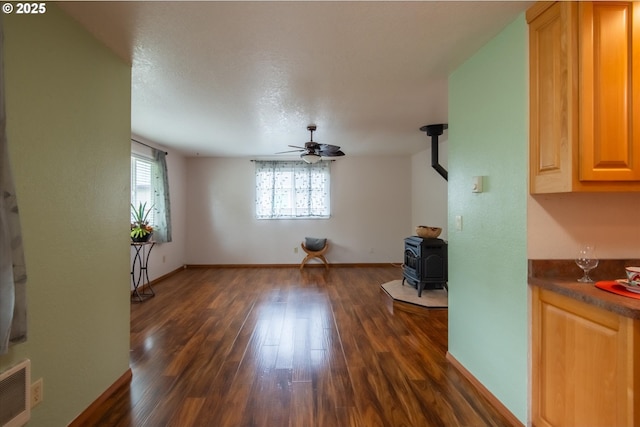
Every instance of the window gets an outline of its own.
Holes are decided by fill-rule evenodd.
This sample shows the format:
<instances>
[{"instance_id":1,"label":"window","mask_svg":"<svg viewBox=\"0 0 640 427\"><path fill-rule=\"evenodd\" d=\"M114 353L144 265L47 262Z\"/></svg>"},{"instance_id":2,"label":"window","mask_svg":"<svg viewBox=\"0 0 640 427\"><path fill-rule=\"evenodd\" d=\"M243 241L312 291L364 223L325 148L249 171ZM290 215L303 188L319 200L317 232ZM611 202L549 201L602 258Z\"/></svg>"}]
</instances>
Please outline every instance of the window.
<instances>
[{"instance_id":1,"label":"window","mask_svg":"<svg viewBox=\"0 0 640 427\"><path fill-rule=\"evenodd\" d=\"M146 204L146 207L149 208L154 205L153 200L152 174L153 162L152 160L139 155L131 155L131 202L134 207L138 207L140 203ZM155 225L155 208L149 214L148 220L151 225ZM133 222L133 215L130 220Z\"/></svg>"},{"instance_id":2,"label":"window","mask_svg":"<svg viewBox=\"0 0 640 427\"><path fill-rule=\"evenodd\" d=\"M147 208L153 207L148 217L149 224L154 227L153 238L157 243L172 242L168 175L165 152L151 148L151 156L146 156L135 153L131 153L131 202L136 208L141 203L146 203Z\"/></svg>"},{"instance_id":3,"label":"window","mask_svg":"<svg viewBox=\"0 0 640 427\"><path fill-rule=\"evenodd\" d=\"M322 161L312 165L302 161L256 161L256 218L261 219L319 218L330 218L330 162Z\"/></svg>"}]
</instances>

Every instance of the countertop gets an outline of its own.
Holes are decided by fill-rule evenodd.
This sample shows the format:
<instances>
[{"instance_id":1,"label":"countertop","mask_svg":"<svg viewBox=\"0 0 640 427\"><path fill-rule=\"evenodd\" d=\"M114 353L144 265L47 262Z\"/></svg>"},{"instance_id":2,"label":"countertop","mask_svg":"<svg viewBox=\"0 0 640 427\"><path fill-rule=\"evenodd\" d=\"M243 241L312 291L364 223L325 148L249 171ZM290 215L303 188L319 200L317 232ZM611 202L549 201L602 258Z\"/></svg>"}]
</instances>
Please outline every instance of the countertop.
<instances>
[{"instance_id":1,"label":"countertop","mask_svg":"<svg viewBox=\"0 0 640 427\"><path fill-rule=\"evenodd\" d=\"M529 260L529 284L553 291L557 293L618 314L635 319L640 320L640 299L637 299L615 294L595 287L595 283L585 283L577 282L577 278L581 276L581 272L572 260ZM640 265L640 260L602 260L598 268L590 274L594 280L612 280L624 278L624 265ZM601 270L596 274L597 269Z\"/></svg>"}]
</instances>

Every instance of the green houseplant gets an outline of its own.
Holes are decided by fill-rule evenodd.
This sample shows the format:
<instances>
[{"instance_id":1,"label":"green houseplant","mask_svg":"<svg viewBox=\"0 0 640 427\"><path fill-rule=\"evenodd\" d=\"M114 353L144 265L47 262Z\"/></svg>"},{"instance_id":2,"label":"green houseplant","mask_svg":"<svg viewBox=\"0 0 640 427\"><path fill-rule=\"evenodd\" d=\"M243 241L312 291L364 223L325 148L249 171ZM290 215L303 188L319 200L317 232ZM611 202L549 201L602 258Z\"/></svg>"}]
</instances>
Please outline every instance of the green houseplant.
<instances>
[{"instance_id":1,"label":"green houseplant","mask_svg":"<svg viewBox=\"0 0 640 427\"><path fill-rule=\"evenodd\" d=\"M153 232L153 227L149 225L148 218L153 206L147 209L146 204L141 202L137 207L131 204L133 221L131 224L131 233L130 233L132 241L137 242L145 242L149 240Z\"/></svg>"}]
</instances>

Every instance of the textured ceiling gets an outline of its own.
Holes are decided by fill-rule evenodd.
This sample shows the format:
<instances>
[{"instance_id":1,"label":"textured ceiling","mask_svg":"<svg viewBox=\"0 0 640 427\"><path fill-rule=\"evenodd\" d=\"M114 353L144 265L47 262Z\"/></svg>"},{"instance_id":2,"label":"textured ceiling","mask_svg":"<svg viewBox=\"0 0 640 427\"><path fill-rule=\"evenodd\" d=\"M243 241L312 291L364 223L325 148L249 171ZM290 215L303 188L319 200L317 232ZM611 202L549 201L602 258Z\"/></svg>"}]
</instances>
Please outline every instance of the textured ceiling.
<instances>
[{"instance_id":1,"label":"textured ceiling","mask_svg":"<svg viewBox=\"0 0 640 427\"><path fill-rule=\"evenodd\" d=\"M531 2L426 1L402 2L326 1L280 2L210 1L106 2L63 2L60 6L120 56L132 64L132 134L174 148L189 156L268 156L287 149L287 144L302 145L310 139L306 127L310 122L318 125L313 141L338 145L349 155L403 155L415 153L427 147L427 136L418 129L426 124L447 122L447 75L528 7Z\"/></svg>"}]
</instances>

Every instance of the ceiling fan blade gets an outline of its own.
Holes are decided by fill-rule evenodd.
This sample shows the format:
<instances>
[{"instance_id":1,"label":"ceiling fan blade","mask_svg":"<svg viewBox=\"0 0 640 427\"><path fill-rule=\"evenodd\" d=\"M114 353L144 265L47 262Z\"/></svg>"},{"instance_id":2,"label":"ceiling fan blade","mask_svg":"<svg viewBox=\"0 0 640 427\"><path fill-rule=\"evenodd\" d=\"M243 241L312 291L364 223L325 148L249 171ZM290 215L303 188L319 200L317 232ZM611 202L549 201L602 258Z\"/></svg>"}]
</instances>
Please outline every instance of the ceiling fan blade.
<instances>
[{"instance_id":1,"label":"ceiling fan blade","mask_svg":"<svg viewBox=\"0 0 640 427\"><path fill-rule=\"evenodd\" d=\"M334 151L339 151L340 149L340 147L335 145L325 144L318 144L318 148L322 151L327 151L325 152Z\"/></svg>"},{"instance_id":2,"label":"ceiling fan blade","mask_svg":"<svg viewBox=\"0 0 640 427\"><path fill-rule=\"evenodd\" d=\"M338 157L343 156L346 154L345 153L339 150L335 151L322 151L322 150L318 152L318 154L324 157Z\"/></svg>"},{"instance_id":3,"label":"ceiling fan blade","mask_svg":"<svg viewBox=\"0 0 640 427\"><path fill-rule=\"evenodd\" d=\"M296 148L304 150L305 149L307 148L305 147L304 147L293 145L288 145L288 147Z\"/></svg>"},{"instance_id":4,"label":"ceiling fan blade","mask_svg":"<svg viewBox=\"0 0 640 427\"><path fill-rule=\"evenodd\" d=\"M306 151L303 147L302 149L292 150L277 152L273 154L281 154L297 152L301 152Z\"/></svg>"}]
</instances>

